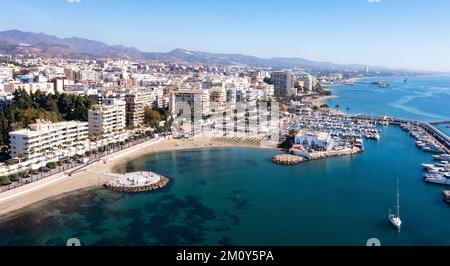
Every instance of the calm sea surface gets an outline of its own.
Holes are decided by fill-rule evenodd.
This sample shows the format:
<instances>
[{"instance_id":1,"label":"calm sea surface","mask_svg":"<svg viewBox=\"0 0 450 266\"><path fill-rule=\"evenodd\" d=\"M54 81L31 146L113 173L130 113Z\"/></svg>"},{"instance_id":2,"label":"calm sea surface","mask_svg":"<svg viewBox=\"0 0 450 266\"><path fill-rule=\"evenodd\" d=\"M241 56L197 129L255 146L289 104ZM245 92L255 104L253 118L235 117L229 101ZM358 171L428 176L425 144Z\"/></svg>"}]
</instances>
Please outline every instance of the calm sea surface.
<instances>
[{"instance_id":1,"label":"calm sea surface","mask_svg":"<svg viewBox=\"0 0 450 266\"><path fill-rule=\"evenodd\" d=\"M351 114L364 114L378 116L393 116L399 118L412 119L433 122L450 120L450 76L421 76L417 77L409 77L405 84L403 77L379 77L362 79L361 82L381 81L390 83L391 87L386 89L364 84L357 84L354 86L338 86L332 87L333 92L338 98L328 100L327 104L332 108L339 104L341 110L345 111L348 106ZM445 126L439 127L450 136L450 129Z\"/></svg>"},{"instance_id":2,"label":"calm sea surface","mask_svg":"<svg viewBox=\"0 0 450 266\"><path fill-rule=\"evenodd\" d=\"M423 183L421 164L432 162L431 155L416 148L413 139L397 126L381 127L382 141L366 141L366 151L362 154L350 157L334 158L287 167L275 165L269 160L277 151L240 148L208 149L197 151L169 152L147 156L130 161L127 166L128 171L148 170L164 174L172 179L171 185L159 192L139 194L119 194L100 189L80 192L28 208L13 218L0 220L0 245L65 245L67 238L77 237L85 245L365 245L367 239L374 237L379 238L383 245L450 245L450 207L443 202L441 194L443 187ZM392 89L381 89L363 85L349 88L338 87L333 90L340 98L334 99L329 103L350 107L353 113L371 113L375 115L387 115L431 121L450 120L450 91L446 86L450 81L448 77L410 78L406 85L402 79L381 79L392 84ZM400 178L402 233L397 233L387 221L388 210L395 204L396 177Z\"/></svg>"},{"instance_id":3,"label":"calm sea surface","mask_svg":"<svg viewBox=\"0 0 450 266\"><path fill-rule=\"evenodd\" d=\"M377 237L386 245L450 245L450 226L444 226L450 222L450 207L443 202L441 192L443 187L425 184L422 179L421 163L431 161L431 156L416 148L412 139L397 127L384 127L381 142L370 141L366 143L366 152L358 156L328 159L290 167L274 165L269 160L275 151L239 148L213 149L198 151L172 152L148 156L129 162L127 171L150 170L167 175L173 179L172 185L160 192L141 194L117 194L101 189L72 195L26 211L12 220L3 221L0 225L0 245L63 245L68 238L77 237L86 245L229 245L363 245L368 238ZM400 234L393 229L387 220L388 210L395 204L396 176L401 178L401 215L405 226Z\"/></svg>"}]
</instances>

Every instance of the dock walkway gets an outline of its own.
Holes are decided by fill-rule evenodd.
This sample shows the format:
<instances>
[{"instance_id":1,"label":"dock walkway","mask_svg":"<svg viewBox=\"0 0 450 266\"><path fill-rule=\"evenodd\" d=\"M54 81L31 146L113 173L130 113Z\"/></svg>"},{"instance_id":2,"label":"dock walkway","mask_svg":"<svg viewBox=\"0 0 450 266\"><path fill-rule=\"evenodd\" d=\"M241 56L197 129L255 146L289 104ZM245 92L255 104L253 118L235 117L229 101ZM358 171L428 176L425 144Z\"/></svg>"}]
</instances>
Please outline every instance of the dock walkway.
<instances>
[{"instance_id":1,"label":"dock walkway","mask_svg":"<svg viewBox=\"0 0 450 266\"><path fill-rule=\"evenodd\" d=\"M443 132L436 128L434 125L444 123L442 122L436 122L432 124L430 123L413 120L402 119L392 118L386 119L386 117L367 116L361 115L351 116L351 119L359 120L363 120L379 122L389 121L392 124L398 125L405 124L414 124L418 125L424 129L428 134L440 144L447 154L450 154L450 137Z\"/></svg>"}]
</instances>

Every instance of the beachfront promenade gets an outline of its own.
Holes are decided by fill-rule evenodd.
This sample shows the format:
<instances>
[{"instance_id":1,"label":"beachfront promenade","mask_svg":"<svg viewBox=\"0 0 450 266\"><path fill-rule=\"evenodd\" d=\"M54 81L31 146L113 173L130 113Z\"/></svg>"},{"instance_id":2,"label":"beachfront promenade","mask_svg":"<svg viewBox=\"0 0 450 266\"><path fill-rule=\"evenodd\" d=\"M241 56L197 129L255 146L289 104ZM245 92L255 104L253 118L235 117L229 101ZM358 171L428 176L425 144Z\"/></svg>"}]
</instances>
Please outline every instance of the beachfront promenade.
<instances>
[{"instance_id":1,"label":"beachfront promenade","mask_svg":"<svg viewBox=\"0 0 450 266\"><path fill-rule=\"evenodd\" d=\"M85 166L84 170L69 174L66 172L62 172L19 187L0 193L0 215L6 214L10 212L40 201L66 193L80 189L90 187L101 186L109 180L103 174L111 170L114 165L129 156L158 145L164 138L159 138L154 138L122 150L111 153L106 156L101 160L97 160Z\"/></svg>"},{"instance_id":2,"label":"beachfront promenade","mask_svg":"<svg viewBox=\"0 0 450 266\"><path fill-rule=\"evenodd\" d=\"M21 178L15 182L5 186L0 187L0 194L7 191L31 184L38 181L60 174L70 176L76 173L85 171L87 167L102 160L109 160L113 156L120 152L125 150L126 154L134 150L130 148L136 147L143 143L154 140L158 142L159 138L153 138L149 136L144 136L125 143L107 146L101 152L95 151L91 151L88 156L84 156L87 162L83 163L82 156L79 156L80 159L74 160L66 159L58 162L56 169L49 169L47 168L41 171L30 171L30 174L26 177Z\"/></svg>"}]
</instances>

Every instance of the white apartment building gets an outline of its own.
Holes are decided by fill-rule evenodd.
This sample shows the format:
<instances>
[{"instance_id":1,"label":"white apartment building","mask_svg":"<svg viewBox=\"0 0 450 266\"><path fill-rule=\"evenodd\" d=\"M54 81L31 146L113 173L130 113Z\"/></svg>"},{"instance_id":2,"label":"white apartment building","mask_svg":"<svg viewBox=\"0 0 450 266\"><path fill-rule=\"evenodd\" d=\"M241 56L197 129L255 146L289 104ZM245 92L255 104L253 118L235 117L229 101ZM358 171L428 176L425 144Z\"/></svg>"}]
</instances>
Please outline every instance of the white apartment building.
<instances>
[{"instance_id":1,"label":"white apartment building","mask_svg":"<svg viewBox=\"0 0 450 266\"><path fill-rule=\"evenodd\" d=\"M308 74L301 76L298 80L300 86L303 85L303 92L306 93L311 93L316 85L317 85L317 79L309 74Z\"/></svg>"},{"instance_id":2,"label":"white apartment building","mask_svg":"<svg viewBox=\"0 0 450 266\"><path fill-rule=\"evenodd\" d=\"M0 67L0 82L8 81L13 79L13 68L5 67Z\"/></svg>"},{"instance_id":3,"label":"white apartment building","mask_svg":"<svg viewBox=\"0 0 450 266\"><path fill-rule=\"evenodd\" d=\"M156 87L154 88L150 88L149 90L151 97L151 102L152 100L151 106L156 109L157 108L165 108L169 102L168 100L165 100L164 93L164 89L160 87Z\"/></svg>"},{"instance_id":4,"label":"white apartment building","mask_svg":"<svg viewBox=\"0 0 450 266\"><path fill-rule=\"evenodd\" d=\"M77 80L84 81L96 81L101 80L101 74L93 70L82 70L78 72L76 76Z\"/></svg>"},{"instance_id":5,"label":"white apartment building","mask_svg":"<svg viewBox=\"0 0 450 266\"><path fill-rule=\"evenodd\" d=\"M18 158L28 161L34 166L42 166L51 161L55 161L61 158L66 158L76 154L81 155L87 151L89 145L88 134L89 127L87 122L70 121L54 123L42 121L38 121L37 123L29 125L29 128L16 131L9 133L10 139L11 157Z\"/></svg>"},{"instance_id":6,"label":"white apartment building","mask_svg":"<svg viewBox=\"0 0 450 266\"><path fill-rule=\"evenodd\" d=\"M248 102L252 102L258 100L262 100L264 97L264 92L260 90L254 89L247 89L246 94L246 98L244 99Z\"/></svg>"},{"instance_id":7,"label":"white apartment building","mask_svg":"<svg viewBox=\"0 0 450 266\"><path fill-rule=\"evenodd\" d=\"M126 125L126 103L122 99L114 98L108 99L102 99L102 104L94 105L89 112L88 116L89 118L89 134L92 136L102 136L105 138L115 138L125 131Z\"/></svg>"},{"instance_id":8,"label":"white apartment building","mask_svg":"<svg viewBox=\"0 0 450 266\"><path fill-rule=\"evenodd\" d=\"M4 91L7 92L11 93L19 89L23 89L29 93L30 94L34 93L39 90L40 91L47 94L51 93L51 94L55 93L54 87L54 83L15 83L17 82L13 83L4 84Z\"/></svg>"}]
</instances>

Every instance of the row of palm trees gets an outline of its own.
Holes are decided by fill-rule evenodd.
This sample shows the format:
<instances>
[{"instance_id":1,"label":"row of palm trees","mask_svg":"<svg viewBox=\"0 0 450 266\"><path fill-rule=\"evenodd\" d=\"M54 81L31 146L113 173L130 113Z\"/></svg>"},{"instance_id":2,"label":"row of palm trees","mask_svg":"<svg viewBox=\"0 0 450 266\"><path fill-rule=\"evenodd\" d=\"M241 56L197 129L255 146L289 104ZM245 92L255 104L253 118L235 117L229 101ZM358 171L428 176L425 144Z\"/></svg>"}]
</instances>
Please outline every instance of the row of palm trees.
<instances>
[{"instance_id":1,"label":"row of palm trees","mask_svg":"<svg viewBox=\"0 0 450 266\"><path fill-rule=\"evenodd\" d=\"M351 107L346 107L345 109L348 117L349 114L350 108ZM335 106L336 111L339 112L339 110L341 106L338 104Z\"/></svg>"},{"instance_id":2,"label":"row of palm trees","mask_svg":"<svg viewBox=\"0 0 450 266\"><path fill-rule=\"evenodd\" d=\"M51 162L36 170L29 170L7 176L0 177L0 186L8 186L8 190L12 188L12 183L18 182L20 186L29 181L24 182L24 180L29 179L33 182L42 179L51 175L65 171L83 165L82 161L83 157L88 157L90 163L97 161L101 158L119 151L152 139L154 137L154 133L150 131L146 131L135 135L121 142L110 143L101 147L85 152L84 156L76 155L66 158L56 162ZM167 132L156 132L165 135ZM34 179L37 175L37 180Z\"/></svg>"}]
</instances>

